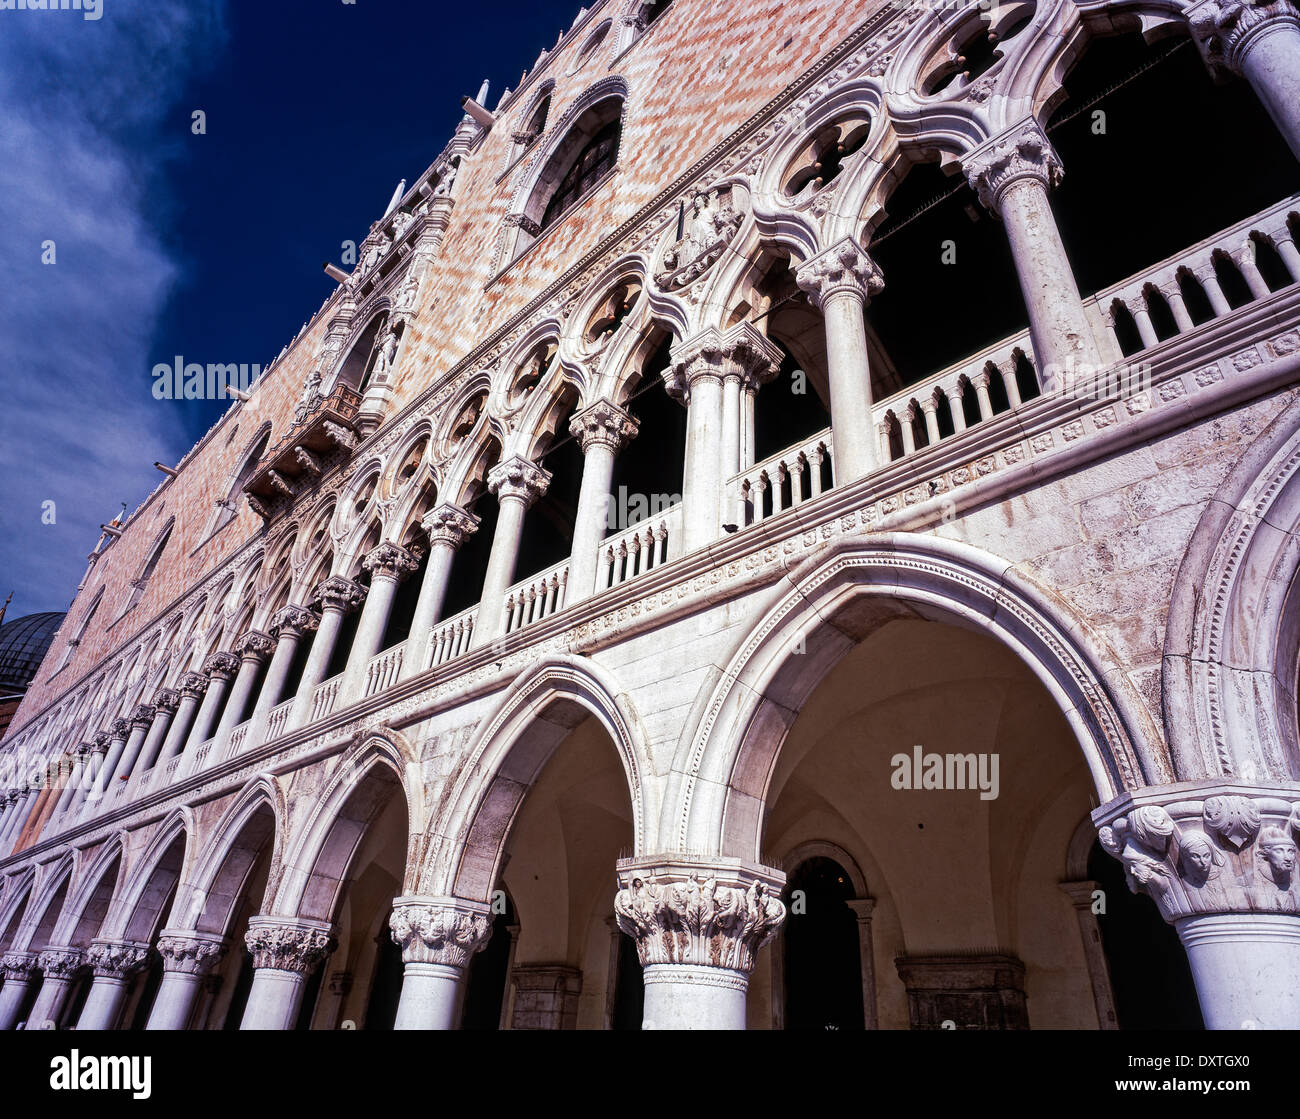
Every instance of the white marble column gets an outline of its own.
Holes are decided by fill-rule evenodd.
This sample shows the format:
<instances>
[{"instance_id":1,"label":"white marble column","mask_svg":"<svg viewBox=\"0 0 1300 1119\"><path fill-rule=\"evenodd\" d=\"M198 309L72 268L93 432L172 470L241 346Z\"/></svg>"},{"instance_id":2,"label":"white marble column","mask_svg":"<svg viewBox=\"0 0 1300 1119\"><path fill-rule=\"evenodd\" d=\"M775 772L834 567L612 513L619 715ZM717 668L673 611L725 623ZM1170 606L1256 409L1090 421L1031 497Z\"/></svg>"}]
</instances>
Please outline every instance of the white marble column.
<instances>
[{"instance_id":1,"label":"white marble column","mask_svg":"<svg viewBox=\"0 0 1300 1119\"><path fill-rule=\"evenodd\" d=\"M120 1015L128 993L132 977L145 967L148 962L150 949L148 944L94 940L86 956L94 979L76 1025L78 1031L97 1030L113 1030L118 1028Z\"/></svg>"},{"instance_id":2,"label":"white marble column","mask_svg":"<svg viewBox=\"0 0 1300 1119\"><path fill-rule=\"evenodd\" d=\"M668 854L618 861L619 890L614 903L620 928L636 941L645 981L643 1029L745 1029L747 989L758 949L776 934L787 913L779 898L785 876L779 871L733 859L704 860Z\"/></svg>"},{"instance_id":3,"label":"white marble column","mask_svg":"<svg viewBox=\"0 0 1300 1119\"><path fill-rule=\"evenodd\" d=\"M189 774L197 763L197 754L200 747L212 737L217 717L231 684L239 668L239 659L234 653L221 651L209 655L203 663L203 671L209 678L210 682L190 732L185 742L179 772L183 775Z\"/></svg>"},{"instance_id":4,"label":"white marble column","mask_svg":"<svg viewBox=\"0 0 1300 1119\"><path fill-rule=\"evenodd\" d=\"M1292 0L1253 4L1242 0L1203 0L1186 9L1185 14L1206 60L1214 71L1226 70L1244 77L1250 84L1296 157L1300 160L1300 14Z\"/></svg>"},{"instance_id":5,"label":"white marble column","mask_svg":"<svg viewBox=\"0 0 1300 1119\"><path fill-rule=\"evenodd\" d=\"M87 764L93 748L90 744L82 744L69 752L70 769L53 811L48 819L47 827L59 820L69 811L77 800L87 768Z\"/></svg>"},{"instance_id":6,"label":"white marble column","mask_svg":"<svg viewBox=\"0 0 1300 1119\"><path fill-rule=\"evenodd\" d=\"M33 984L39 981L37 956L31 953L11 952L0 959L0 968L4 981L0 989L0 1031L14 1030L18 1023L18 1016L22 1005Z\"/></svg>"},{"instance_id":7,"label":"white marble column","mask_svg":"<svg viewBox=\"0 0 1300 1119\"><path fill-rule=\"evenodd\" d=\"M319 614L320 620L286 726L286 731L293 730L305 725L311 717L315 690L323 681L332 658L344 617L362 605L367 596L367 588L340 576L332 576L319 583L313 592L312 604Z\"/></svg>"},{"instance_id":8,"label":"white marble column","mask_svg":"<svg viewBox=\"0 0 1300 1119\"><path fill-rule=\"evenodd\" d=\"M80 818L84 817L86 803L99 787L102 771L106 763L110 742L110 735L106 732L99 732L92 739L87 767L83 774L79 789L71 810Z\"/></svg>"},{"instance_id":9,"label":"white marble column","mask_svg":"<svg viewBox=\"0 0 1300 1119\"><path fill-rule=\"evenodd\" d=\"M157 764L164 765L181 751L193 726L201 702L210 685L210 677L202 673L187 672L181 678L179 686L179 702Z\"/></svg>"},{"instance_id":10,"label":"white marble column","mask_svg":"<svg viewBox=\"0 0 1300 1119\"><path fill-rule=\"evenodd\" d=\"M68 947L52 947L39 952L39 966L43 975L41 986L29 1018L28 1029L48 1028L47 1023L54 1023L56 1029L73 986L86 967L85 954L82 950Z\"/></svg>"},{"instance_id":11,"label":"white marble column","mask_svg":"<svg viewBox=\"0 0 1300 1119\"><path fill-rule=\"evenodd\" d=\"M1040 383L1070 384L1072 379L1096 373L1102 362L1049 201L1048 190L1058 183L1063 173L1060 161L1038 122L1030 118L993 138L963 158L963 170L984 207L1004 222L1029 319L1030 331Z\"/></svg>"},{"instance_id":12,"label":"white marble column","mask_svg":"<svg viewBox=\"0 0 1300 1119\"><path fill-rule=\"evenodd\" d=\"M597 573L602 569L599 559L599 551L608 527L609 498L616 456L627 442L637 434L639 423L627 411L607 400L599 400L570 419L570 432L580 443L584 456L584 463L573 537L568 584L568 602L572 604L591 596L596 590Z\"/></svg>"},{"instance_id":13,"label":"white marble column","mask_svg":"<svg viewBox=\"0 0 1300 1119\"><path fill-rule=\"evenodd\" d=\"M394 1028L398 1030L449 1030L457 1028L461 990L472 955L486 946L492 935L492 919L488 905L455 898L404 897L395 899L389 926L395 943L401 946L405 974Z\"/></svg>"},{"instance_id":14,"label":"white marble column","mask_svg":"<svg viewBox=\"0 0 1300 1119\"><path fill-rule=\"evenodd\" d=\"M419 569L419 560L409 550L390 542L381 542L363 558L362 567L372 574L369 589L349 655L341 688L344 704L363 699L367 683L367 669L372 658L380 652L399 583Z\"/></svg>"},{"instance_id":15,"label":"white marble column","mask_svg":"<svg viewBox=\"0 0 1300 1119\"><path fill-rule=\"evenodd\" d=\"M240 664L214 738L211 757L216 761L228 757L230 740L235 728L244 722L248 716L247 707L263 666L274 651L275 642L269 635L260 631L250 630L235 641L234 652L240 656Z\"/></svg>"},{"instance_id":16,"label":"white marble column","mask_svg":"<svg viewBox=\"0 0 1300 1119\"><path fill-rule=\"evenodd\" d=\"M39 793L38 788L17 789L17 796L10 794L13 799L11 806L12 820L8 828L3 842L0 846L0 857L11 853L20 836Z\"/></svg>"},{"instance_id":17,"label":"white marble column","mask_svg":"<svg viewBox=\"0 0 1300 1119\"><path fill-rule=\"evenodd\" d=\"M163 962L164 974L150 1012L146 1030L183 1030L188 1028L202 982L223 958L226 951L226 940L217 934L165 929L158 937L157 948Z\"/></svg>"},{"instance_id":18,"label":"white marble column","mask_svg":"<svg viewBox=\"0 0 1300 1119\"><path fill-rule=\"evenodd\" d=\"M154 767L161 752L181 700L180 693L173 689L161 689L155 698L153 704L156 714L142 747L138 762L135 768L137 780Z\"/></svg>"},{"instance_id":19,"label":"white marble column","mask_svg":"<svg viewBox=\"0 0 1300 1119\"><path fill-rule=\"evenodd\" d=\"M781 351L749 322L742 322L724 332L709 327L674 349L664 380L668 393L686 404L688 411L684 472L682 555L714 542L721 534L721 525L732 518L725 506L725 483L730 474L723 454L739 454L738 448L728 447L724 403L726 379L735 377L737 386L761 383L771 379L780 367Z\"/></svg>"},{"instance_id":20,"label":"white marble column","mask_svg":"<svg viewBox=\"0 0 1300 1119\"><path fill-rule=\"evenodd\" d=\"M110 794L119 785L130 779L150 728L153 726L156 710L152 705L142 704L136 707L130 719L130 732L118 762L109 778L106 793Z\"/></svg>"},{"instance_id":21,"label":"white marble column","mask_svg":"<svg viewBox=\"0 0 1300 1119\"><path fill-rule=\"evenodd\" d=\"M252 918L245 940L253 958L255 972L240 1030L291 1030L296 1023L307 978L336 947L337 943L331 924L299 918L260 916Z\"/></svg>"},{"instance_id":22,"label":"white marble column","mask_svg":"<svg viewBox=\"0 0 1300 1119\"><path fill-rule=\"evenodd\" d=\"M504 610L506 593L514 578L526 511L531 504L544 494L551 480L550 473L528 460L516 455L499 463L488 472L487 485L498 501L498 518L484 581L472 645L476 648L489 643L504 634L507 621Z\"/></svg>"},{"instance_id":23,"label":"white marble column","mask_svg":"<svg viewBox=\"0 0 1300 1119\"><path fill-rule=\"evenodd\" d=\"M823 314L826 337L832 432L832 471L837 486L870 474L879 464L866 334L863 313L867 301L885 287L880 269L857 241L849 237L802 264L796 271L797 282Z\"/></svg>"},{"instance_id":24,"label":"white marble column","mask_svg":"<svg viewBox=\"0 0 1300 1119\"><path fill-rule=\"evenodd\" d=\"M429 642L433 626L441 619L450 576L455 555L466 539L478 529L480 519L457 506L445 503L437 506L424 517L421 523L429 539L430 552L413 616L407 650L403 661L401 678L405 679L425 670L429 660Z\"/></svg>"},{"instance_id":25,"label":"white marble column","mask_svg":"<svg viewBox=\"0 0 1300 1119\"><path fill-rule=\"evenodd\" d=\"M243 744L245 749L262 744L265 740L271 710L281 701L285 684L299 645L304 636L316 630L319 624L318 616L306 608L295 605L287 605L272 618L270 629L271 636L277 641L252 713L249 729Z\"/></svg>"},{"instance_id":26,"label":"white marble column","mask_svg":"<svg viewBox=\"0 0 1300 1119\"><path fill-rule=\"evenodd\" d=\"M1159 789L1124 795L1093 812L1103 848L1123 863L1130 888L1152 897L1165 920L1175 927L1187 954L1205 1025L1210 1029L1300 1029L1300 871L1297 842L1300 831L1300 786L1262 788L1247 796L1245 784L1220 785L1181 783L1173 793Z\"/></svg>"}]
</instances>

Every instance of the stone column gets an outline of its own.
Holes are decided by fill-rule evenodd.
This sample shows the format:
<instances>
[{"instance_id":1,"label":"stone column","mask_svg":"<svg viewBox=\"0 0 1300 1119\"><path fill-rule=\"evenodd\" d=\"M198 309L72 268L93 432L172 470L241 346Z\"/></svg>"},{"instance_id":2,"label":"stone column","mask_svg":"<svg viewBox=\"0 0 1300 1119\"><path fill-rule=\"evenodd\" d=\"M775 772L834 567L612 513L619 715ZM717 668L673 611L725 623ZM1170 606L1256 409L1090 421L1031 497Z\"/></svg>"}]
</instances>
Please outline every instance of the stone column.
<instances>
[{"instance_id":1,"label":"stone column","mask_svg":"<svg viewBox=\"0 0 1300 1119\"><path fill-rule=\"evenodd\" d=\"M130 732L117 765L110 776L106 792L110 796L115 786L114 781L127 781L131 776L147 735L153 724L156 711L152 705L141 704L136 707L130 719Z\"/></svg>"},{"instance_id":2,"label":"stone column","mask_svg":"<svg viewBox=\"0 0 1300 1119\"><path fill-rule=\"evenodd\" d=\"M26 790L17 790L17 798L11 793L11 809L13 820L0 847L0 856L7 855L12 852L17 843L40 791L34 787Z\"/></svg>"},{"instance_id":3,"label":"stone column","mask_svg":"<svg viewBox=\"0 0 1300 1119\"><path fill-rule=\"evenodd\" d=\"M1300 160L1300 13L1290 0L1254 4L1241 0L1204 0L1187 8L1185 14L1207 62L1214 72L1230 71L1247 79L1296 157Z\"/></svg>"},{"instance_id":4,"label":"stone column","mask_svg":"<svg viewBox=\"0 0 1300 1119\"><path fill-rule=\"evenodd\" d=\"M286 731L296 729L306 724L311 717L315 690L324 680L326 671L332 658L344 616L363 604L367 595L367 588L340 576L332 576L319 583L313 592L312 603L319 613L320 621L286 727Z\"/></svg>"},{"instance_id":5,"label":"stone column","mask_svg":"<svg viewBox=\"0 0 1300 1119\"><path fill-rule=\"evenodd\" d=\"M390 542L382 542L363 558L362 567L371 573L370 587L349 655L341 688L346 702L353 702L365 696L366 672L370 661L380 650L399 583L419 568L418 559L408 550Z\"/></svg>"},{"instance_id":6,"label":"stone column","mask_svg":"<svg viewBox=\"0 0 1300 1119\"><path fill-rule=\"evenodd\" d=\"M430 553L413 617L407 651L404 657L401 675L402 680L425 670L428 663L429 640L433 626L441 619L450 575L455 555L466 539L478 529L480 519L457 506L444 503L431 510L421 521L429 540Z\"/></svg>"},{"instance_id":7,"label":"stone column","mask_svg":"<svg viewBox=\"0 0 1300 1119\"><path fill-rule=\"evenodd\" d=\"M460 989L473 954L486 946L492 935L492 919L488 905L449 897L402 897L395 899L390 927L394 942L401 946L404 965L403 986L394 1028L398 1030L451 1030L457 1027Z\"/></svg>"},{"instance_id":8,"label":"stone column","mask_svg":"<svg viewBox=\"0 0 1300 1119\"><path fill-rule=\"evenodd\" d=\"M252 918L245 940L253 956L254 976L240 1030L291 1030L296 1022L307 978L338 945L330 923L298 918L260 916Z\"/></svg>"},{"instance_id":9,"label":"stone column","mask_svg":"<svg viewBox=\"0 0 1300 1119\"><path fill-rule=\"evenodd\" d=\"M305 634L312 632L319 626L319 617L311 611L296 605L287 605L273 617L270 632L276 643L252 716L244 747L259 745L265 740L271 710L281 701L285 684L300 642Z\"/></svg>"},{"instance_id":10,"label":"stone column","mask_svg":"<svg viewBox=\"0 0 1300 1119\"><path fill-rule=\"evenodd\" d=\"M829 389L831 400L833 476L837 486L872 473L878 463L870 372L863 311L869 298L883 290L884 280L879 268L855 239L849 237L804 263L796 270L796 281L823 314L826 335Z\"/></svg>"},{"instance_id":11,"label":"stone column","mask_svg":"<svg viewBox=\"0 0 1300 1119\"><path fill-rule=\"evenodd\" d=\"M869 1030L878 1029L878 1021L872 928L872 916L875 904L875 898L850 899L846 903L855 914L857 920L864 1019L864 1028Z\"/></svg>"},{"instance_id":12,"label":"stone column","mask_svg":"<svg viewBox=\"0 0 1300 1119\"><path fill-rule=\"evenodd\" d=\"M148 964L150 949L149 944L130 942L118 942L94 940L86 957L93 974L93 983L76 1025L78 1031L116 1029L128 992L131 978Z\"/></svg>"},{"instance_id":13,"label":"stone column","mask_svg":"<svg viewBox=\"0 0 1300 1119\"><path fill-rule=\"evenodd\" d=\"M775 935L787 913L779 898L785 880L782 872L733 859L699 860L669 855L620 860L617 866L620 888L614 903L620 927L635 940L644 970L645 994L643 1029L746 1029L746 992L758 949Z\"/></svg>"},{"instance_id":14,"label":"stone column","mask_svg":"<svg viewBox=\"0 0 1300 1119\"><path fill-rule=\"evenodd\" d=\"M164 765L180 752L194 723L199 704L209 687L210 678L202 673L187 672L181 677L179 691L179 702L157 764Z\"/></svg>"},{"instance_id":15,"label":"stone column","mask_svg":"<svg viewBox=\"0 0 1300 1119\"><path fill-rule=\"evenodd\" d=\"M1094 896L1100 891L1095 881L1081 880L1060 883L1060 888L1069 898L1076 914L1100 1029L1115 1030L1118 1026L1109 974L1109 970L1093 905Z\"/></svg>"},{"instance_id":16,"label":"stone column","mask_svg":"<svg viewBox=\"0 0 1300 1119\"><path fill-rule=\"evenodd\" d=\"M1234 1030L1243 1028L1300 1029L1300 880L1296 838L1300 833L1300 788L1275 787L1246 795L1247 785L1184 784L1175 791L1153 789L1127 794L1093 811L1103 848L1123 863L1130 888L1153 898L1165 920L1174 925L1186 950L1206 1028Z\"/></svg>"},{"instance_id":17,"label":"stone column","mask_svg":"<svg viewBox=\"0 0 1300 1119\"><path fill-rule=\"evenodd\" d=\"M487 478L488 489L497 497L499 507L498 520L482 589L477 623L474 630L473 647L479 647L504 634L507 621L504 615L506 593L513 581L526 511L531 504L544 494L551 480L550 473L528 460L516 455L499 463L489 471Z\"/></svg>"},{"instance_id":18,"label":"stone column","mask_svg":"<svg viewBox=\"0 0 1300 1119\"><path fill-rule=\"evenodd\" d=\"M724 332L710 327L673 350L671 366L664 376L667 391L688 406L688 421L684 473L682 553L688 553L717 540L723 522L731 519L725 507L724 420L724 383L729 376L737 379L737 385L769 381L779 368L782 352L749 322L742 322Z\"/></svg>"},{"instance_id":19,"label":"stone column","mask_svg":"<svg viewBox=\"0 0 1300 1119\"><path fill-rule=\"evenodd\" d=\"M637 435L639 424L627 411L606 400L600 400L572 417L569 430L579 441L585 457L573 537L568 584L569 604L583 600L595 593L597 573L600 567L598 554L608 526L608 508L615 458L626 442Z\"/></svg>"},{"instance_id":20,"label":"stone column","mask_svg":"<svg viewBox=\"0 0 1300 1119\"><path fill-rule=\"evenodd\" d=\"M87 764L93 749L93 745L84 743L68 753L71 763L70 771L49 820L52 822L60 817L71 808L78 798L78 794L87 769Z\"/></svg>"},{"instance_id":21,"label":"stone column","mask_svg":"<svg viewBox=\"0 0 1300 1119\"><path fill-rule=\"evenodd\" d=\"M208 656L203 663L203 671L209 678L210 682L205 695L183 749L182 772L187 773L193 769L198 749L211 738L218 711L239 668L239 659L231 652L218 652Z\"/></svg>"},{"instance_id":22,"label":"stone column","mask_svg":"<svg viewBox=\"0 0 1300 1119\"><path fill-rule=\"evenodd\" d=\"M227 946L224 938L215 934L164 929L158 938L157 949L162 958L164 973L146 1026L147 1030L183 1030L188 1027L202 983L224 956Z\"/></svg>"},{"instance_id":23,"label":"stone column","mask_svg":"<svg viewBox=\"0 0 1300 1119\"><path fill-rule=\"evenodd\" d=\"M43 974L42 984L28 1021L28 1028L47 1028L45 1023L55 1023L56 1027L75 982L85 967L85 954L79 949L68 947L53 947L41 951L39 955L39 966Z\"/></svg>"},{"instance_id":24,"label":"stone column","mask_svg":"<svg viewBox=\"0 0 1300 1119\"><path fill-rule=\"evenodd\" d=\"M137 774L142 775L153 768L160 754L169 729L179 706L181 697L178 691L171 689L161 689L155 698L153 705L156 712L155 717L144 742L136 769Z\"/></svg>"},{"instance_id":25,"label":"stone column","mask_svg":"<svg viewBox=\"0 0 1300 1119\"><path fill-rule=\"evenodd\" d=\"M37 956L31 953L11 952L0 959L0 970L3 974L4 983L0 990L0 1031L14 1030L17 1025L21 1006L36 979L38 964Z\"/></svg>"},{"instance_id":26,"label":"stone column","mask_svg":"<svg viewBox=\"0 0 1300 1119\"><path fill-rule=\"evenodd\" d=\"M1050 205L1047 191L1058 183L1063 173L1060 161L1038 122L1030 118L978 147L963 159L964 172L984 207L1004 222L1027 311L1040 382L1060 384L1096 371L1102 363Z\"/></svg>"},{"instance_id":27,"label":"stone column","mask_svg":"<svg viewBox=\"0 0 1300 1119\"><path fill-rule=\"evenodd\" d=\"M233 648L240 658L240 665L231 688L229 697L214 738L211 757L216 761L227 756L229 744L234 728L242 723L247 716L245 711L262 666L274 651L275 642L269 635L259 631L251 630L239 637Z\"/></svg>"},{"instance_id":28,"label":"stone column","mask_svg":"<svg viewBox=\"0 0 1300 1119\"><path fill-rule=\"evenodd\" d=\"M99 787L110 744L110 735L106 732L99 732L93 737L90 749L91 755L72 809L77 812L79 818L84 818L86 805L88 801Z\"/></svg>"}]
</instances>

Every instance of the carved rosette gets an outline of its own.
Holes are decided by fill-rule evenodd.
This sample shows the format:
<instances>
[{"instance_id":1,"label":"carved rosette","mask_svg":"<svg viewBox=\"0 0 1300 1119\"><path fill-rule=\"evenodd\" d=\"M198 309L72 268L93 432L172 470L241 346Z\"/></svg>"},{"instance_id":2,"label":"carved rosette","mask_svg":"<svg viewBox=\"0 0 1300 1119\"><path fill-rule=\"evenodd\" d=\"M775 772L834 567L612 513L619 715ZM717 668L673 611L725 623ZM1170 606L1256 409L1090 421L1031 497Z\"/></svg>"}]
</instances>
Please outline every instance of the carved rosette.
<instances>
[{"instance_id":1,"label":"carved rosette","mask_svg":"<svg viewBox=\"0 0 1300 1119\"><path fill-rule=\"evenodd\" d=\"M758 949L776 934L787 913L778 896L785 877L777 871L745 864L716 865L692 862L662 864L652 859L620 861L615 910L620 928L635 940L642 965L679 964L721 968L751 974Z\"/></svg>"},{"instance_id":2,"label":"carved rosette","mask_svg":"<svg viewBox=\"0 0 1300 1119\"><path fill-rule=\"evenodd\" d=\"M489 490L500 500L511 498L523 501L526 505L530 505L544 494L551 480L551 474L527 459L517 455L499 463L488 472L487 481Z\"/></svg>"},{"instance_id":3,"label":"carved rosette","mask_svg":"<svg viewBox=\"0 0 1300 1119\"><path fill-rule=\"evenodd\" d=\"M154 700L154 706L159 711L174 715L180 701L180 693L173 689L164 688L159 690Z\"/></svg>"},{"instance_id":4,"label":"carved rosette","mask_svg":"<svg viewBox=\"0 0 1300 1119\"><path fill-rule=\"evenodd\" d=\"M1063 169L1058 156L1037 120L1029 119L985 143L961 160L969 184L976 192L982 205L992 214L999 215L1002 197L1016 183L1028 181L1040 183L1045 190L1055 187L1063 176Z\"/></svg>"},{"instance_id":5,"label":"carved rosette","mask_svg":"<svg viewBox=\"0 0 1300 1119\"><path fill-rule=\"evenodd\" d=\"M212 679L231 680L237 672L239 667L239 658L230 652L217 652L208 656L203 663L203 671Z\"/></svg>"},{"instance_id":6,"label":"carved rosette","mask_svg":"<svg viewBox=\"0 0 1300 1119\"><path fill-rule=\"evenodd\" d=\"M429 512L420 522L425 530L432 545L444 545L454 550L459 549L467 538L478 530L479 518L455 505L441 504Z\"/></svg>"},{"instance_id":7,"label":"carved rosette","mask_svg":"<svg viewBox=\"0 0 1300 1119\"><path fill-rule=\"evenodd\" d=\"M239 654L242 659L261 662L269 658L274 651L276 642L270 635L260 631L250 630L238 638L234 645L235 652Z\"/></svg>"},{"instance_id":8,"label":"carved rosette","mask_svg":"<svg viewBox=\"0 0 1300 1119\"><path fill-rule=\"evenodd\" d=\"M1172 923L1189 916L1220 913L1300 913L1300 869L1297 844L1300 833L1300 789L1294 802L1278 794L1249 796L1235 788L1199 798L1185 791L1166 806L1154 803L1130 804L1097 819L1100 842L1105 850L1123 864L1130 889L1153 898L1165 920Z\"/></svg>"},{"instance_id":9,"label":"carved rosette","mask_svg":"<svg viewBox=\"0 0 1300 1119\"><path fill-rule=\"evenodd\" d=\"M817 308L822 309L835 297L847 293L865 302L884 289L884 277L877 264L853 237L848 237L801 264L796 270L796 282Z\"/></svg>"},{"instance_id":10,"label":"carved rosette","mask_svg":"<svg viewBox=\"0 0 1300 1119\"><path fill-rule=\"evenodd\" d=\"M226 943L220 938L198 933L172 932L164 930L157 941L157 950L162 959L164 972L177 972L190 975L201 976L208 974L225 955Z\"/></svg>"},{"instance_id":11,"label":"carved rosette","mask_svg":"<svg viewBox=\"0 0 1300 1119\"><path fill-rule=\"evenodd\" d=\"M4 955L0 960L0 971L6 980L22 983L29 981L40 965L37 955L30 953L12 952Z\"/></svg>"},{"instance_id":12,"label":"carved rosette","mask_svg":"<svg viewBox=\"0 0 1300 1119\"><path fill-rule=\"evenodd\" d=\"M363 568L371 572L373 578L389 578L399 582L418 570L419 562L408 550L390 542L382 542L367 554L362 561Z\"/></svg>"},{"instance_id":13,"label":"carved rosette","mask_svg":"<svg viewBox=\"0 0 1300 1119\"><path fill-rule=\"evenodd\" d=\"M308 974L337 947L337 939L329 927L316 924L280 921L269 918L254 918L245 936L245 942L252 955L255 968L264 968Z\"/></svg>"},{"instance_id":14,"label":"carved rosette","mask_svg":"<svg viewBox=\"0 0 1300 1119\"><path fill-rule=\"evenodd\" d=\"M312 605L318 609L335 608L346 614L360 607L365 600L368 592L367 588L340 576L331 576L317 585L312 594Z\"/></svg>"},{"instance_id":15,"label":"carved rosette","mask_svg":"<svg viewBox=\"0 0 1300 1119\"><path fill-rule=\"evenodd\" d=\"M148 730L156 715L156 708L151 705L140 704L136 707L130 720L130 725L132 729Z\"/></svg>"},{"instance_id":16,"label":"carved rosette","mask_svg":"<svg viewBox=\"0 0 1300 1119\"><path fill-rule=\"evenodd\" d=\"M70 980L83 971L86 965L86 955L79 949L67 947L57 947L44 949L39 955L39 966L46 980Z\"/></svg>"},{"instance_id":17,"label":"carved rosette","mask_svg":"<svg viewBox=\"0 0 1300 1119\"><path fill-rule=\"evenodd\" d=\"M1272 3L1253 4L1245 0L1205 0L1188 8L1186 13L1193 35L1212 70L1225 70L1238 74L1242 74L1242 65L1250 47L1264 35L1273 31L1287 29L1293 33L1300 32L1300 13L1292 0L1276 0Z\"/></svg>"},{"instance_id":18,"label":"carved rosette","mask_svg":"<svg viewBox=\"0 0 1300 1119\"><path fill-rule=\"evenodd\" d=\"M210 678L202 673L187 672L182 677L180 683L180 693L182 697L198 699L204 695L210 683Z\"/></svg>"},{"instance_id":19,"label":"carved rosette","mask_svg":"<svg viewBox=\"0 0 1300 1119\"><path fill-rule=\"evenodd\" d=\"M701 380L710 378L722 381L735 377L746 388L753 388L772 379L779 370L782 358L780 348L765 337L750 323L742 322L724 332L711 328L702 331L673 351L670 366L663 376L667 392L685 402L689 402L691 387Z\"/></svg>"},{"instance_id":20,"label":"carved rosette","mask_svg":"<svg viewBox=\"0 0 1300 1119\"><path fill-rule=\"evenodd\" d=\"M94 940L85 958L94 976L120 980L124 980L146 967L150 954L149 944L130 942L115 942Z\"/></svg>"},{"instance_id":21,"label":"carved rosette","mask_svg":"<svg viewBox=\"0 0 1300 1119\"><path fill-rule=\"evenodd\" d=\"M607 400L600 400L573 416L570 421L570 432L579 442L584 455L596 445L607 447L616 454L638 433L639 422L625 410Z\"/></svg>"},{"instance_id":22,"label":"carved rosette","mask_svg":"<svg viewBox=\"0 0 1300 1119\"><path fill-rule=\"evenodd\" d=\"M270 628L271 634L278 639L287 631L295 636L300 637L318 628L320 619L313 611L300 606L290 605L283 608L273 617Z\"/></svg>"},{"instance_id":23,"label":"carved rosette","mask_svg":"<svg viewBox=\"0 0 1300 1119\"><path fill-rule=\"evenodd\" d=\"M429 963L461 968L467 967L472 956L486 946L492 934L492 921L488 907L458 899L444 898L412 899L398 898L389 922L392 938L401 948L404 963Z\"/></svg>"}]
</instances>

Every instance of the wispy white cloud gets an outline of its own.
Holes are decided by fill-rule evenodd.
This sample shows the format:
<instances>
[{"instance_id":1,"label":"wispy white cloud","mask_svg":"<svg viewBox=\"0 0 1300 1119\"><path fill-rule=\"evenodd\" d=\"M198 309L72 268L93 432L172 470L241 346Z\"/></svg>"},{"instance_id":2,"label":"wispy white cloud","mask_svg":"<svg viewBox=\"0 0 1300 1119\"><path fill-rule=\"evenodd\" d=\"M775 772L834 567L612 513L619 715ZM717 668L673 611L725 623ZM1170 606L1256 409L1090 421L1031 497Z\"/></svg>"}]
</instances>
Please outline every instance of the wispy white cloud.
<instances>
[{"instance_id":1,"label":"wispy white cloud","mask_svg":"<svg viewBox=\"0 0 1300 1119\"><path fill-rule=\"evenodd\" d=\"M125 500L134 506L160 480L148 465L155 457L175 462L191 442L169 413L151 401L149 344L178 270L157 234L163 219L148 202L160 164L185 140L176 98L224 43L224 0L142 4L105 0L103 19L87 22L76 12L0 11L0 170L0 260L5 293L0 298L0 598L11 588L16 591L11 615L65 607L82 574L99 525ZM45 242L53 241L56 264L41 263ZM54 524L42 523L46 501L54 501Z\"/></svg>"}]
</instances>

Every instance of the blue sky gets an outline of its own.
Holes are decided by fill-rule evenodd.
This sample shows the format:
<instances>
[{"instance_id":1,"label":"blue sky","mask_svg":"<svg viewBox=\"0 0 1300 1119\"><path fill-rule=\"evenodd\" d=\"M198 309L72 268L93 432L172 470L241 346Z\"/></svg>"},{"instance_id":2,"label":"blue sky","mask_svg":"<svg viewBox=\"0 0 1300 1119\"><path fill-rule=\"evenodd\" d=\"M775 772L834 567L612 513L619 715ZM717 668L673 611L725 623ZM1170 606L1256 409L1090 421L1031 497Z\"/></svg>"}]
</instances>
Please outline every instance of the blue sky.
<instances>
[{"instance_id":1,"label":"blue sky","mask_svg":"<svg viewBox=\"0 0 1300 1119\"><path fill-rule=\"evenodd\" d=\"M381 0L104 0L101 20L86 20L77 12L0 11L0 258L5 276L0 316L0 598L14 590L9 616L67 608L99 531L124 503L132 510L161 480L151 461L176 462L218 416L223 405L153 399L151 368L180 354L188 361L268 364L333 288L319 262L339 257L343 240L360 241L401 178L414 179L446 143L460 116L459 97L491 79L490 106L572 22L580 3L496 0L490 5ZM191 113L206 113L207 135L192 134ZM55 263L41 262L47 241L54 241Z\"/></svg>"}]
</instances>

